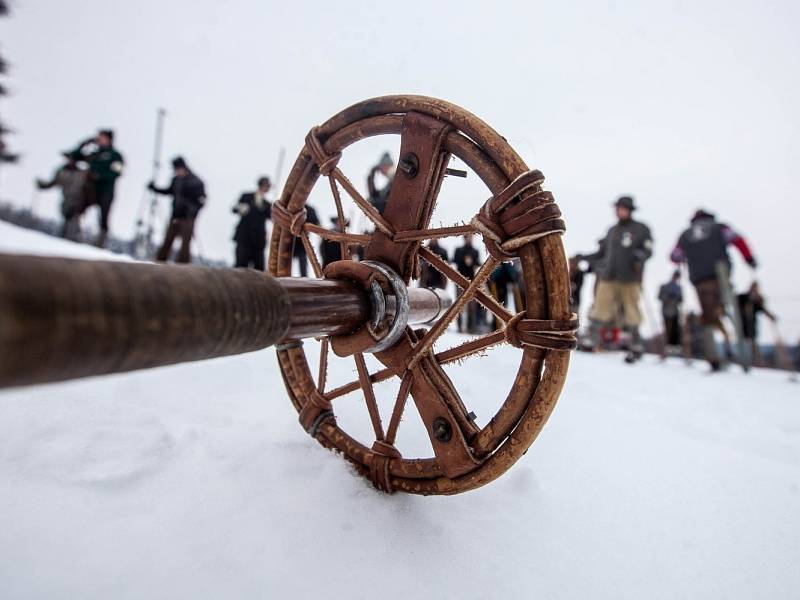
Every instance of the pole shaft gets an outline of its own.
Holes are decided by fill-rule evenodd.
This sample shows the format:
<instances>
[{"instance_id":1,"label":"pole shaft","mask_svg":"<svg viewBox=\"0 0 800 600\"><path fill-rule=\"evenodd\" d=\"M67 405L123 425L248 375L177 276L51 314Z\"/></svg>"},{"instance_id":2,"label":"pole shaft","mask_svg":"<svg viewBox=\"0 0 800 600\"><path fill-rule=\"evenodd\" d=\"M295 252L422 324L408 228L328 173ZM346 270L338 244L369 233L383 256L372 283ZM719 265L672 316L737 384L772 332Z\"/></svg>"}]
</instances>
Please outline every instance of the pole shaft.
<instances>
[{"instance_id":1,"label":"pole shaft","mask_svg":"<svg viewBox=\"0 0 800 600\"><path fill-rule=\"evenodd\" d=\"M145 368L247 352L266 347L279 341L286 334L290 309L288 294L275 279L254 271L217 269L188 266L168 266L106 261L86 261L46 257L0 255L0 387L48 382Z\"/></svg>"}]
</instances>

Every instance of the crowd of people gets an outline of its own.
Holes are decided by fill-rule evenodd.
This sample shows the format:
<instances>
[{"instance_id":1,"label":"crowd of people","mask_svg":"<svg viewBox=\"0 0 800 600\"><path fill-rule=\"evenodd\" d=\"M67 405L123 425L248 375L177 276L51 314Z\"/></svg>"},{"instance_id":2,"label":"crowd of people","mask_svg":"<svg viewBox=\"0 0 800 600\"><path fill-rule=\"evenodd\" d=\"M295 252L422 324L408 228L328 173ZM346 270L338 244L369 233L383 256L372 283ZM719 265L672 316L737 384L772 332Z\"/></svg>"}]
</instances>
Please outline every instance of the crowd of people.
<instances>
[{"instance_id":1,"label":"crowd of people","mask_svg":"<svg viewBox=\"0 0 800 600\"><path fill-rule=\"evenodd\" d=\"M663 325L660 343L662 356L683 354L687 359L693 356L691 336L699 317L683 310L682 270L686 270L700 305L699 332L701 351L714 373L735 360L745 369L761 362L757 340L757 321L761 313L775 322L776 316L767 309L757 283L753 283L745 293L735 294L732 285L729 246L734 246L751 269L756 270L757 262L745 238L731 227L718 221L712 213L701 209L694 213L687 228L680 234L670 256L676 268L671 277L658 291ZM590 313L589 332L581 342L582 349L595 351L618 342L620 332L624 333L625 361L633 363L642 356L644 348L639 329L642 322L642 284L645 265L652 255L652 236L649 226L633 218L637 208L632 197L622 196L614 204L616 222L600 241L596 252L576 255L570 259L571 299L573 310L578 311L584 275L590 272L595 274L594 300ZM737 348L734 353L730 333L724 322L725 317L731 322ZM715 337L715 331L723 335L722 353Z\"/></svg>"},{"instance_id":2,"label":"crowd of people","mask_svg":"<svg viewBox=\"0 0 800 600\"><path fill-rule=\"evenodd\" d=\"M743 294L732 293L728 247L734 246L753 270L758 265L746 241L740 234L705 210L698 210L691 218L688 228L680 234L670 257L677 267L670 280L658 289L662 320L661 356L684 354L687 358L693 355L692 331L697 333L703 354L714 372L722 369L735 358L746 368L761 361L757 341L759 315L775 320L776 316L768 310L756 282ZM594 252L574 255L569 261L572 309L579 314L584 275L593 273L595 280L588 327L581 339L581 349L594 351L621 345L627 362L635 363L646 350L640 331L642 320L642 284L645 265L652 255L653 238L649 226L633 217L638 208L632 196L621 196L613 205L616 222L610 227ZM62 155L65 161L50 180L36 180L39 189L60 188L62 195L63 237L74 240L80 239L80 218L90 206L98 206L99 232L93 243L102 247L106 242L116 182L124 170L124 158L114 145L114 132L105 128ZM172 209L163 240L154 256L157 261L169 261L177 238L181 241L174 262L189 263L196 220L206 201L205 184L190 168L184 157L172 159L173 175L168 185L160 188L153 180L146 185L153 194L171 196ZM236 267L265 270L268 222L271 218L270 178L261 175L254 191L241 194L231 211L239 217L234 234ZM369 201L378 213L384 214L396 167L390 153L384 153L365 177ZM523 301L518 284L521 274L519 264L501 263L490 277L487 287L501 304L521 310ZM473 279L482 259L470 233L452 255L434 239L427 248L445 262L452 263L463 278ZM499 326L477 302L472 301L457 321L459 332L483 333ZM681 281L684 268L700 303L700 316L685 312ZM444 289L448 282L441 272L422 259L420 285ZM342 243L322 239L318 248L322 267L342 258ZM307 246L296 241L292 252L301 276L308 276ZM321 222L313 206L307 206L307 222L317 225ZM350 223L333 216L330 221L335 230L345 231ZM736 338L733 343L722 318L729 316ZM715 331L723 335L722 353L715 339ZM363 253L363 248L353 246L352 253ZM376 179L379 173L385 183L381 186Z\"/></svg>"}]
</instances>

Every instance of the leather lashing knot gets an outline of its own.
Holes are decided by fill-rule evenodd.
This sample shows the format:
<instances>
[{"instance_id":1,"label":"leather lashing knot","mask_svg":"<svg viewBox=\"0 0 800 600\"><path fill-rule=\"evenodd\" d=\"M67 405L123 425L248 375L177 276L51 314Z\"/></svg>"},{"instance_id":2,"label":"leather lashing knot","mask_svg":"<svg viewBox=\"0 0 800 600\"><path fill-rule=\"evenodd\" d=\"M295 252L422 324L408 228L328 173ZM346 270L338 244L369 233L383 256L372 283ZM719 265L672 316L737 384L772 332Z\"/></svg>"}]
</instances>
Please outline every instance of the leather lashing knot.
<instances>
[{"instance_id":1,"label":"leather lashing knot","mask_svg":"<svg viewBox=\"0 0 800 600\"><path fill-rule=\"evenodd\" d=\"M320 173L324 176L328 176L336 167L343 154L337 153L329 156L325 151L318 137L318 133L319 127L313 127L306 136L305 141L306 146L313 160L317 166Z\"/></svg>"},{"instance_id":2,"label":"leather lashing knot","mask_svg":"<svg viewBox=\"0 0 800 600\"><path fill-rule=\"evenodd\" d=\"M520 175L498 194L488 199L471 223L483 236L489 252L496 258L502 260L515 255L518 248L544 236L563 233L565 229L564 221L551 193L540 188L545 178L539 170L530 170Z\"/></svg>"},{"instance_id":3,"label":"leather lashing knot","mask_svg":"<svg viewBox=\"0 0 800 600\"><path fill-rule=\"evenodd\" d=\"M394 486L392 485L389 466L390 462L393 458L400 458L401 454L394 446L382 441L375 441L372 447L373 454L371 455L370 470L369 476L375 487L380 490L389 493L394 493Z\"/></svg>"},{"instance_id":4,"label":"leather lashing knot","mask_svg":"<svg viewBox=\"0 0 800 600\"><path fill-rule=\"evenodd\" d=\"M318 429L323 422L329 419L335 423L335 417L333 412L331 403L321 394L316 389L308 395L308 399L301 409L299 415L299 420L304 429L313 437L316 436Z\"/></svg>"},{"instance_id":5,"label":"leather lashing knot","mask_svg":"<svg viewBox=\"0 0 800 600\"><path fill-rule=\"evenodd\" d=\"M294 237L299 236L307 219L307 212L305 208L293 213L289 212L287 208L276 202L272 207L271 216L274 223L289 230Z\"/></svg>"},{"instance_id":6,"label":"leather lashing knot","mask_svg":"<svg viewBox=\"0 0 800 600\"><path fill-rule=\"evenodd\" d=\"M564 351L569 351L577 348L577 332L579 324L577 316L574 312L568 320L545 320L525 318L525 313L521 312L516 315L506 324L505 333L507 342L514 347L521 348L535 347L547 350Z\"/></svg>"}]
</instances>

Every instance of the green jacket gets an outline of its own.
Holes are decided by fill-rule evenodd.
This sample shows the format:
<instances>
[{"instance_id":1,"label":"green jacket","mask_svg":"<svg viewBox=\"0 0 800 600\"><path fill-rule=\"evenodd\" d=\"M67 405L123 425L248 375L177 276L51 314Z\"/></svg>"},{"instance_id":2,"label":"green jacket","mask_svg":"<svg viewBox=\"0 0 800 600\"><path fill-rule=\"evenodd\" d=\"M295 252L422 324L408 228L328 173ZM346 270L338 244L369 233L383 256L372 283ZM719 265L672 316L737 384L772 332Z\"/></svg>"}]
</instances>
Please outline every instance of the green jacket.
<instances>
[{"instance_id":1,"label":"green jacket","mask_svg":"<svg viewBox=\"0 0 800 600\"><path fill-rule=\"evenodd\" d=\"M113 186L117 178L121 175L124 165L124 157L113 147L98 147L88 154L84 152L84 148L94 140L90 140L80 145L78 150L82 155L84 160L88 163L90 175L95 184L99 186Z\"/></svg>"}]
</instances>

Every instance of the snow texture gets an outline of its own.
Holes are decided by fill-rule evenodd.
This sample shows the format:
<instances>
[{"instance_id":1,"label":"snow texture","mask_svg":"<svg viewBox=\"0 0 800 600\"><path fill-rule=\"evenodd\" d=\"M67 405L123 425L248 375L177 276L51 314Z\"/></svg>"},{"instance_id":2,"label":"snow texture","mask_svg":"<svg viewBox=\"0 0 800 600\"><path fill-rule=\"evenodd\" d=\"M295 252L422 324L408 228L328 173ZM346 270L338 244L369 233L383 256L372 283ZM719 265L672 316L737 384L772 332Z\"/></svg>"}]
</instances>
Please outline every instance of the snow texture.
<instances>
[{"instance_id":1,"label":"snow texture","mask_svg":"<svg viewBox=\"0 0 800 600\"><path fill-rule=\"evenodd\" d=\"M678 361L660 364L650 357L631 368L617 355L575 355L566 388L552 418L529 453L501 479L477 491L453 497L386 496L375 491L340 458L322 448L302 431L284 391L272 350L242 356L62 384L0 392L0 598L312 598L791 598L800 595L800 394L783 373L760 371L709 376L701 364L688 368ZM450 371L468 406L485 420L506 392L518 363L515 349L501 347ZM0 224L1 250L105 258L106 253ZM370 424L356 394L335 401L343 422L365 437ZM333 366L334 384L354 377L353 364L342 360ZM426 451L423 438L406 437L404 450ZM384 408L392 396L391 385L383 385L377 394ZM417 425L411 409L403 426L411 432Z\"/></svg>"}]
</instances>

